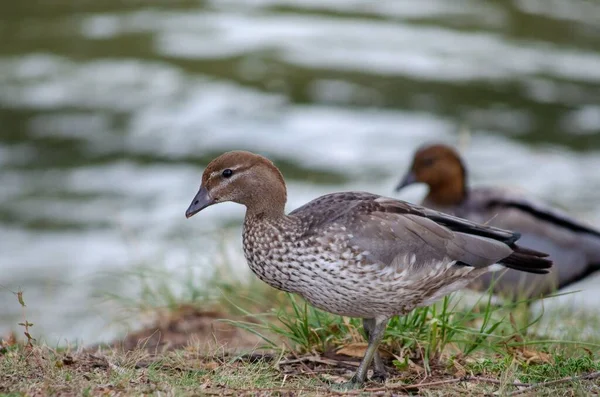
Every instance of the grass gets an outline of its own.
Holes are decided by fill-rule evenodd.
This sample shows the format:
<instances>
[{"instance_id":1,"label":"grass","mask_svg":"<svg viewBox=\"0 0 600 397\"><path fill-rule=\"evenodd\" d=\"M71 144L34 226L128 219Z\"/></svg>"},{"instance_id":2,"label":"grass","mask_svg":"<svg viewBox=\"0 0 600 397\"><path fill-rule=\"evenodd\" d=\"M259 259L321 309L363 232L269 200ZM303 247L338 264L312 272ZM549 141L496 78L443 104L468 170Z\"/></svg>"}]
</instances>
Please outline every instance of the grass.
<instances>
[{"instance_id":1,"label":"grass","mask_svg":"<svg viewBox=\"0 0 600 397\"><path fill-rule=\"evenodd\" d=\"M492 375L509 371L514 367L521 373L520 380L524 382L544 382L584 373L594 372L600 370L600 363L592 355L571 356L567 356L560 352L550 355L544 354L544 360L540 362L514 361L512 357L506 356L499 359L493 359L487 358L471 362L467 367L475 373L487 375Z\"/></svg>"},{"instance_id":2,"label":"grass","mask_svg":"<svg viewBox=\"0 0 600 397\"><path fill-rule=\"evenodd\" d=\"M140 311L157 313L157 322L142 333L129 335L130 343L90 348L76 347L53 348L31 338L35 326L27 318L24 293L16 293L15 301L23 310L22 327L27 336L21 341L7 337L0 343L0 396L43 395L132 395L289 394L298 395L335 394L330 385L347 380L355 369L366 348L360 320L339 317L313 308L300 298L273 290L254 280L248 284L225 278L226 271L201 284L187 280L183 287L173 289L162 273L136 272L132 276L141 285L139 299L119 300L131 312ZM526 301L495 305L486 294L478 301L467 305L456 297L447 297L436 305L416 309L407 315L391 320L380 348L391 377L386 384L366 384L367 392L410 392L425 395L479 395L498 393L505 395L522 391L531 395L586 395L600 392L600 347L595 340L554 340L544 337L545 325L541 325L538 317L531 317ZM231 350L231 341L248 340L242 349Z\"/></svg>"},{"instance_id":3,"label":"grass","mask_svg":"<svg viewBox=\"0 0 600 397\"><path fill-rule=\"evenodd\" d=\"M261 389L280 388L282 384L281 376L271 363L264 361L246 362L189 348L162 354L158 357L153 356L142 349L126 353L115 351L107 351L102 354L79 351L74 352L53 350L47 346L36 346L30 349L20 346L7 348L0 359L0 395L107 395L120 393L130 395L154 394L181 395L204 393L213 390L242 390L251 385L254 390ZM287 388L306 387L314 383L311 379L287 381Z\"/></svg>"}]
</instances>

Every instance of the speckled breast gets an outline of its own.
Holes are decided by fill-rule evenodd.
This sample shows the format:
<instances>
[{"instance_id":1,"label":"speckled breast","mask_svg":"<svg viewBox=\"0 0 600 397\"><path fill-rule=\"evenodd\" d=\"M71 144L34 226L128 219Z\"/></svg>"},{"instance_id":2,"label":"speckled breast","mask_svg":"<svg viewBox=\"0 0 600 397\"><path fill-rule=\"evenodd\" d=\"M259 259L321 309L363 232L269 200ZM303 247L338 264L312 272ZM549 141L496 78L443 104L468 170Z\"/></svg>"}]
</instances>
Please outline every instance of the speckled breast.
<instances>
[{"instance_id":1,"label":"speckled breast","mask_svg":"<svg viewBox=\"0 0 600 397\"><path fill-rule=\"evenodd\" d=\"M454 269L449 274L444 270L433 276L429 273L425 283L409 278L407 272L371 263L365 260L365 255L351 252L343 243L325 245L317 238L294 240L291 235L286 236L278 233L274 228L273 233L253 233L251 229L245 229L243 240L245 256L252 271L263 281L275 288L300 295L313 305L326 311L346 316L367 318L403 314L424 303L438 298L437 291L446 290L456 281L463 287L464 274L456 274L457 278L453 281ZM458 272L464 273L466 269Z\"/></svg>"}]
</instances>

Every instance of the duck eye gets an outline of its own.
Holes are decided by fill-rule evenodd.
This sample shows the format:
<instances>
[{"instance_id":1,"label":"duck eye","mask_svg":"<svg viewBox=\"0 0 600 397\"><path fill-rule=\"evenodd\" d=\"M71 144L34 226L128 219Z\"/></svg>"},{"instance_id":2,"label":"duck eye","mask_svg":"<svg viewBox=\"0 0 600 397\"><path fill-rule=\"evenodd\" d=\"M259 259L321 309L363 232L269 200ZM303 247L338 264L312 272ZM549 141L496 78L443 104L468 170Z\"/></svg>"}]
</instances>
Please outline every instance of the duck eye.
<instances>
[{"instance_id":1,"label":"duck eye","mask_svg":"<svg viewBox=\"0 0 600 397\"><path fill-rule=\"evenodd\" d=\"M230 169L226 169L222 172L222 176L225 178L229 178L233 175L233 171Z\"/></svg>"}]
</instances>

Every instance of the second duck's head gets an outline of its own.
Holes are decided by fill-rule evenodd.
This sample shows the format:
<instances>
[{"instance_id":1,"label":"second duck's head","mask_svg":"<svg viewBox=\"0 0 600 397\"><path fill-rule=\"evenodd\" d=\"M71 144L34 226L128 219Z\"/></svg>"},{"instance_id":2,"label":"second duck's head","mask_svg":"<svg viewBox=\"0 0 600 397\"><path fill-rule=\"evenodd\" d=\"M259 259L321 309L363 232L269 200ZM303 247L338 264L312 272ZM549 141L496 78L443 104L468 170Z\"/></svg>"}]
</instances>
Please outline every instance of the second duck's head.
<instances>
[{"instance_id":1,"label":"second duck's head","mask_svg":"<svg viewBox=\"0 0 600 397\"><path fill-rule=\"evenodd\" d=\"M200 188L185 214L187 218L192 216L211 205L229 201L245 205L249 213L256 215L278 215L283 213L286 200L286 186L282 175L275 165L265 157L246 151L231 151L223 154L211 161L204 171Z\"/></svg>"},{"instance_id":2,"label":"second duck's head","mask_svg":"<svg viewBox=\"0 0 600 397\"><path fill-rule=\"evenodd\" d=\"M411 166L409 170L401 181L396 187L396 192L414 183L424 183L428 185L429 189L428 198L441 205L449 205L456 204L462 200L466 194L466 170L458 153L452 147L441 144L432 144L421 147L415 152Z\"/></svg>"}]
</instances>

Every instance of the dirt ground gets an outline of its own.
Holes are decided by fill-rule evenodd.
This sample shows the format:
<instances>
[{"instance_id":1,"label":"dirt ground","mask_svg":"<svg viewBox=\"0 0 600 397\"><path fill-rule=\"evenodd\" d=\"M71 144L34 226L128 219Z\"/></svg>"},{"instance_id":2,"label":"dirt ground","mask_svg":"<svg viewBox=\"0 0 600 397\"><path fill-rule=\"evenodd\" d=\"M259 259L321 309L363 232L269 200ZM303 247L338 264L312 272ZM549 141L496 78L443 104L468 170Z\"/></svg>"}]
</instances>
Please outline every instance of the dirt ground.
<instances>
[{"instance_id":1,"label":"dirt ground","mask_svg":"<svg viewBox=\"0 0 600 397\"><path fill-rule=\"evenodd\" d=\"M221 312L209 310L202 310L192 306L182 306L178 310L158 315L156 321L151 325L127 335L123 338L112 342L109 346L125 351L130 351L143 348L150 352L164 352L183 348L190 345L202 347L208 351L213 351L217 347L230 354L243 351L254 351L264 344L261 338L249 332L228 323L222 320L234 320L253 321L249 318L236 318ZM95 346L89 350L94 350L99 346Z\"/></svg>"}]
</instances>

